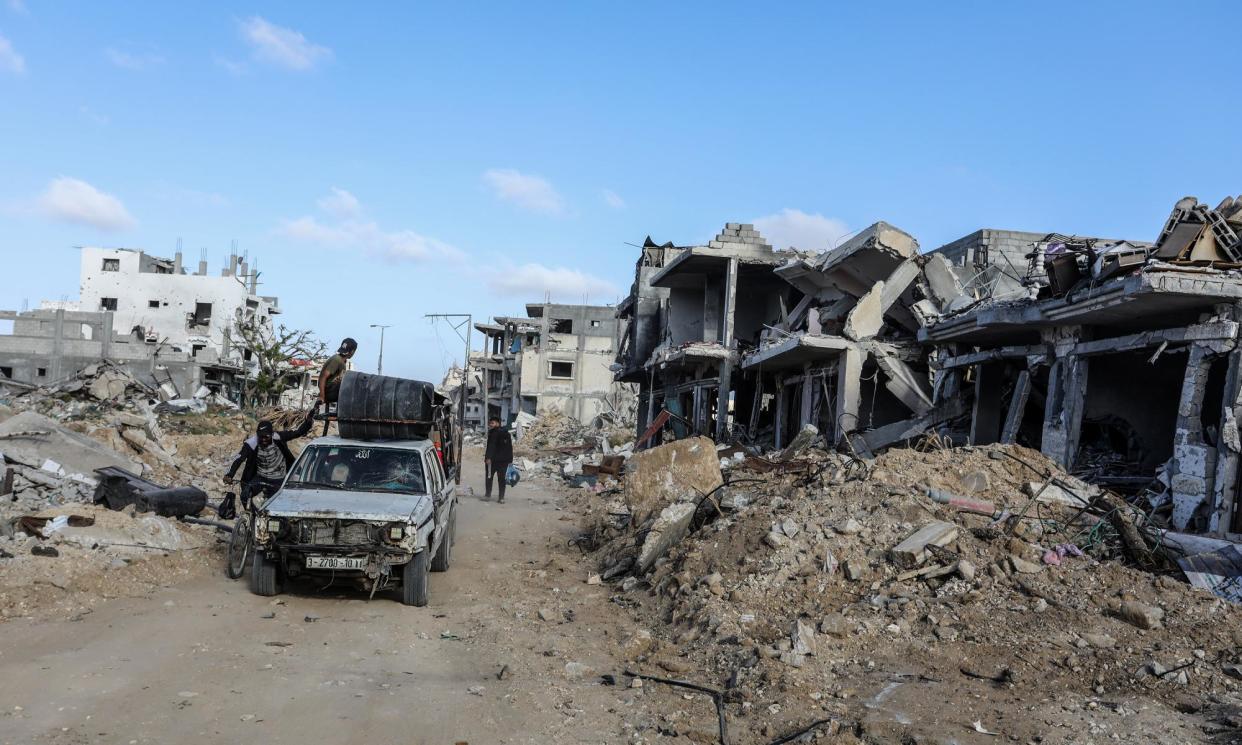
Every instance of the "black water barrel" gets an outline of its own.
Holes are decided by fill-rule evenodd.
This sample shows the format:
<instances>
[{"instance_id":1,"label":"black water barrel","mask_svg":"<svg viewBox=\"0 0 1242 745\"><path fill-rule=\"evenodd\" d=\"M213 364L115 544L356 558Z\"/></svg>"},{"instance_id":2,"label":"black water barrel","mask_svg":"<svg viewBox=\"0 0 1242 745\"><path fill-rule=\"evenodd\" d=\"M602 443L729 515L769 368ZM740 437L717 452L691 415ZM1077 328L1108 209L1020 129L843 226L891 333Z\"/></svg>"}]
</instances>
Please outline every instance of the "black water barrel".
<instances>
[{"instance_id":1,"label":"black water barrel","mask_svg":"<svg viewBox=\"0 0 1242 745\"><path fill-rule=\"evenodd\" d=\"M342 438L362 440L405 440L426 438L433 426L436 412L437 396L433 385L427 382L348 371L344 376L340 388L336 411L339 433Z\"/></svg>"}]
</instances>

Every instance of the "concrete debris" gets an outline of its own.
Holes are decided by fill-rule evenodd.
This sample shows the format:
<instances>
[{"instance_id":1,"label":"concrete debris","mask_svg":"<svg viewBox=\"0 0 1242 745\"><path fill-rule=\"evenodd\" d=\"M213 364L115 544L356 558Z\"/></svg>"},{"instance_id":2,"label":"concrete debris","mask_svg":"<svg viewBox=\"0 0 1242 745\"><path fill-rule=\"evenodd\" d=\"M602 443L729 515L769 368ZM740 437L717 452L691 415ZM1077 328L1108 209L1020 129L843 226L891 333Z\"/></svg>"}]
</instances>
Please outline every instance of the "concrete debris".
<instances>
[{"instance_id":1,"label":"concrete debris","mask_svg":"<svg viewBox=\"0 0 1242 745\"><path fill-rule=\"evenodd\" d=\"M1128 623L1140 629L1151 630L1160 628L1165 614L1161 608L1134 601L1128 601L1122 604L1118 613L1119 617Z\"/></svg>"},{"instance_id":2,"label":"concrete debris","mask_svg":"<svg viewBox=\"0 0 1242 745\"><path fill-rule=\"evenodd\" d=\"M635 570L641 573L646 571L673 546L682 540L688 532L697 507L693 502L678 502L663 509L651 524L635 563Z\"/></svg>"},{"instance_id":3,"label":"concrete debris","mask_svg":"<svg viewBox=\"0 0 1242 745\"><path fill-rule=\"evenodd\" d=\"M623 498L633 519L640 523L673 501L696 501L720 488L724 484L714 443L705 436L678 441L636 453L628 462L624 482Z\"/></svg>"},{"instance_id":4,"label":"concrete debris","mask_svg":"<svg viewBox=\"0 0 1242 745\"><path fill-rule=\"evenodd\" d=\"M908 569L921 565L929 555L929 546L943 547L952 544L958 537L958 528L956 524L940 521L935 521L925 525L892 548L889 553L890 558L896 566Z\"/></svg>"}]
</instances>

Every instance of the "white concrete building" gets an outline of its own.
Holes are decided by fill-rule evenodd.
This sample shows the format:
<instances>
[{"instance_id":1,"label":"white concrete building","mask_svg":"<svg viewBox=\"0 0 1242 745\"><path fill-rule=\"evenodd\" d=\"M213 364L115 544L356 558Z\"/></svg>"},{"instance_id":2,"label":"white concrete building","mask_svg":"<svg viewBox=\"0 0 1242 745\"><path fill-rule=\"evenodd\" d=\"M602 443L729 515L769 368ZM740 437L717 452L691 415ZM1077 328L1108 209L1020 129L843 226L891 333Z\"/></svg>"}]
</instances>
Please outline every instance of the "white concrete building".
<instances>
[{"instance_id":1,"label":"white concrete building","mask_svg":"<svg viewBox=\"0 0 1242 745\"><path fill-rule=\"evenodd\" d=\"M206 349L221 359L230 358L229 336L237 320L255 318L262 324L270 324L272 316L280 313L276 298L257 295L257 273L252 273L246 262L233 255L219 276L208 276L206 262L202 261L194 274L185 273L179 252L172 260L155 257L138 250L87 247L82 249L79 302L74 310L91 312L112 311L114 331L189 353L193 358Z\"/></svg>"}]
</instances>

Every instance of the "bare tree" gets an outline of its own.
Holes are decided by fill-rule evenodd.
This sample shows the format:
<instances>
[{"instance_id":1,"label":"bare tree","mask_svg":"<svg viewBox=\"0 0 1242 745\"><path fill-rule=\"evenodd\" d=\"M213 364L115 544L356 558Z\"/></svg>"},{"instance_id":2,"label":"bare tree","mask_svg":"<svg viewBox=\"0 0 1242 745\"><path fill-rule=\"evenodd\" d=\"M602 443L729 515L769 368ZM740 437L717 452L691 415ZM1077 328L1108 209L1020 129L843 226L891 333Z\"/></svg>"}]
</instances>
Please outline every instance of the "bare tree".
<instances>
[{"instance_id":1,"label":"bare tree","mask_svg":"<svg viewBox=\"0 0 1242 745\"><path fill-rule=\"evenodd\" d=\"M321 362L327 358L327 347L309 331L290 329L282 325L273 328L269 322L257 321L253 317L235 321L232 335L235 346L249 353L249 362L255 365L254 374L247 375L241 404L253 406L275 404L283 392L296 384L303 372L293 365L292 361L298 359Z\"/></svg>"}]
</instances>

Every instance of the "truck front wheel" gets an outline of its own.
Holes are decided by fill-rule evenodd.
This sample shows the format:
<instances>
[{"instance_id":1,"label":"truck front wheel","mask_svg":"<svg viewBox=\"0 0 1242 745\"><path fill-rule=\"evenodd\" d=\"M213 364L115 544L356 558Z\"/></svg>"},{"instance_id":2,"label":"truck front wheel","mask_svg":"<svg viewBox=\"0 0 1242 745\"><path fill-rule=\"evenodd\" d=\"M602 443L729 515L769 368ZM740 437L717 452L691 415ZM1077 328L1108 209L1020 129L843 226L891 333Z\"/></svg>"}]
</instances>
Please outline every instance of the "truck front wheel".
<instances>
[{"instance_id":1,"label":"truck front wheel","mask_svg":"<svg viewBox=\"0 0 1242 745\"><path fill-rule=\"evenodd\" d=\"M402 602L406 605L421 607L426 606L428 602L428 587L430 564L429 551L425 549L415 554L409 562L403 567L402 576Z\"/></svg>"},{"instance_id":2,"label":"truck front wheel","mask_svg":"<svg viewBox=\"0 0 1242 745\"><path fill-rule=\"evenodd\" d=\"M280 592L278 569L276 563L270 560L261 552L255 550L251 563L250 586L252 593L262 596L273 596Z\"/></svg>"}]
</instances>

